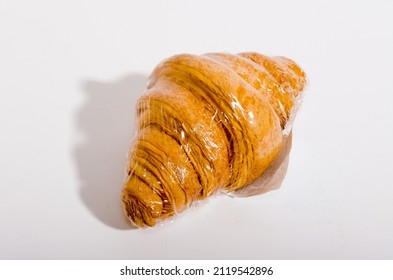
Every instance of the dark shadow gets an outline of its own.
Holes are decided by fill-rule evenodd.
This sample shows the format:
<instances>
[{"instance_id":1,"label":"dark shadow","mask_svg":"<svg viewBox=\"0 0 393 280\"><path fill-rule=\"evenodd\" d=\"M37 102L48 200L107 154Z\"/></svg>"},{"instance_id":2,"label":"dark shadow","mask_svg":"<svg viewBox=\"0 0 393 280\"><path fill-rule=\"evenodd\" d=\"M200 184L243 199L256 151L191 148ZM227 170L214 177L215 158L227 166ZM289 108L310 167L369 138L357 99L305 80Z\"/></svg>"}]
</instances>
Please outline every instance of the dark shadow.
<instances>
[{"instance_id":1,"label":"dark shadow","mask_svg":"<svg viewBox=\"0 0 393 280\"><path fill-rule=\"evenodd\" d=\"M84 140L77 144L74 151L74 156L79 174L80 182L79 192L82 200L93 215L107 225L119 229L128 229L132 228L131 224L127 221L123 213L120 199L123 182L125 178L125 169L127 162L127 154L132 138L137 133L133 130L135 126L135 108L137 100L144 90L148 78L144 75L135 74L127 76L119 80L111 82L87 81L82 84L83 90L87 100L77 114L76 119L78 132Z\"/></svg>"}]
</instances>

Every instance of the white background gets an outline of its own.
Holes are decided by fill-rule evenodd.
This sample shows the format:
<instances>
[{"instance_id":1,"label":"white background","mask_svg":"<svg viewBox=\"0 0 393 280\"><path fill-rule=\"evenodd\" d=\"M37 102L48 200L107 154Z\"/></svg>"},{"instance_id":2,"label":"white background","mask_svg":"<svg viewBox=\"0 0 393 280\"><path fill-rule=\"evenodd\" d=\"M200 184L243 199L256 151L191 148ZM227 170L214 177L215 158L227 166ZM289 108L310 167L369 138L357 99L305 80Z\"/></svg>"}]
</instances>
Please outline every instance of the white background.
<instances>
[{"instance_id":1,"label":"white background","mask_svg":"<svg viewBox=\"0 0 393 280\"><path fill-rule=\"evenodd\" d=\"M393 54L393 1L186 1L0 1L0 259L168 259L172 258L207 259L378 259L393 258L393 80L392 76ZM124 176L123 172L134 123L134 106L144 87L148 74L161 59L183 52L199 54L215 51L235 52L254 51L270 55L285 55L300 63L311 81L294 126L294 138L289 170L281 189L261 196L245 198L216 197L189 211L174 221L150 230L132 230L122 214L119 197Z\"/></svg>"}]
</instances>

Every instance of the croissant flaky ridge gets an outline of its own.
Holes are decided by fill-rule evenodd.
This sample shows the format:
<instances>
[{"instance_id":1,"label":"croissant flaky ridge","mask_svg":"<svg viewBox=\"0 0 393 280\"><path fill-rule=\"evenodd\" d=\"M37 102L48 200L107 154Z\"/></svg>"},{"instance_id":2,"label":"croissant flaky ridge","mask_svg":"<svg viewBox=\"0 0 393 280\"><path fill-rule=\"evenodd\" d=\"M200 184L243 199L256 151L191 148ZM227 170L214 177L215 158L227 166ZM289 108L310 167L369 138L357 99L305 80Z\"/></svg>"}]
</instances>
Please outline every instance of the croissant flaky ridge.
<instances>
[{"instance_id":1,"label":"croissant flaky ridge","mask_svg":"<svg viewBox=\"0 0 393 280\"><path fill-rule=\"evenodd\" d=\"M221 53L211 53L203 55L180 54L165 60L156 67L150 77L148 86L144 94L137 103L138 136L130 151L128 173L123 189L122 198L125 213L132 223L139 227L151 226L184 210L197 200L203 199L220 190L235 192L241 190L261 176L276 158L282 148L285 136L283 132L293 114L293 108L306 82L306 76L302 69L293 61L284 57L269 57L256 53L243 53L236 55Z\"/></svg>"}]
</instances>

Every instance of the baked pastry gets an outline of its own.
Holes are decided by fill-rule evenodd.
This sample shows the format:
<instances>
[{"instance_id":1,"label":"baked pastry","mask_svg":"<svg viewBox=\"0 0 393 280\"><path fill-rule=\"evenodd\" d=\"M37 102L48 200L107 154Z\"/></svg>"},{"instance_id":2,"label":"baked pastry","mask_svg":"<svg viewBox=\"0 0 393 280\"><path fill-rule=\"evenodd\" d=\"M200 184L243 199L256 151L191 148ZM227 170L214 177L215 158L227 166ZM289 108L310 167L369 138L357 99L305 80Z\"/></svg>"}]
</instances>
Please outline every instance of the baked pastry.
<instances>
[{"instance_id":1,"label":"baked pastry","mask_svg":"<svg viewBox=\"0 0 393 280\"><path fill-rule=\"evenodd\" d=\"M130 151L129 158L128 175L124 185L122 198L125 214L138 227L153 226L158 222L184 210L197 200L203 199L220 190L231 192L240 192L263 174L277 157L282 149L286 136L285 132L293 115L293 109L306 82L305 74L295 62L283 57L269 57L256 53L243 53L236 55L221 53L212 53L198 56L187 54L176 55L160 63L151 74L147 88L137 105L138 136Z\"/></svg>"}]
</instances>

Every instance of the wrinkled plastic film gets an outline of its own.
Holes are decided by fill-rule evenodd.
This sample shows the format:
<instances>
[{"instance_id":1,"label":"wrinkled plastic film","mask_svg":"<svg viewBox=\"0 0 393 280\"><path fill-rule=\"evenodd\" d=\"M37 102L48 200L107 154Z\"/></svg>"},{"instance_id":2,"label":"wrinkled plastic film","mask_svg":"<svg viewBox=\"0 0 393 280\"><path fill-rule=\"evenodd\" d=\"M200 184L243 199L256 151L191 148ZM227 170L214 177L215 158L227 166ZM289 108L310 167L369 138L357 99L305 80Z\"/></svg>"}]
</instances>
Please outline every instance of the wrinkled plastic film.
<instances>
[{"instance_id":1,"label":"wrinkled plastic film","mask_svg":"<svg viewBox=\"0 0 393 280\"><path fill-rule=\"evenodd\" d=\"M137 121L138 135L131 148L128 175L124 186L122 198L125 212L130 221L139 227L153 226L159 222L174 216L190 207L194 202L215 194L223 192L239 196L247 196L259 194L278 187L285 175L291 143L291 126L301 97L300 93L306 82L305 73L292 61L282 57L271 58L255 53L245 53L237 55L213 53L200 56L184 54L175 56L161 62L155 69L150 77L147 89L137 103Z\"/></svg>"}]
</instances>

